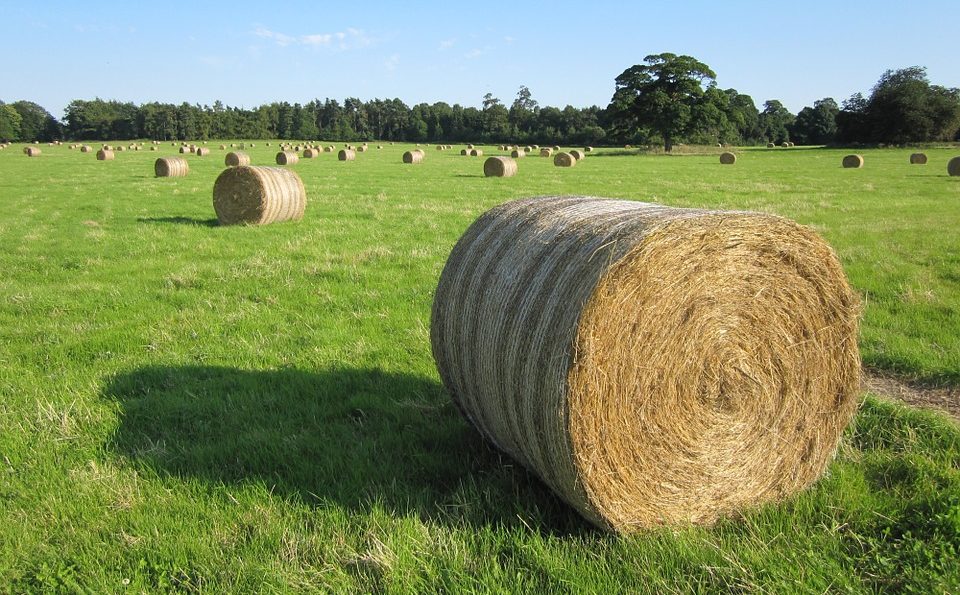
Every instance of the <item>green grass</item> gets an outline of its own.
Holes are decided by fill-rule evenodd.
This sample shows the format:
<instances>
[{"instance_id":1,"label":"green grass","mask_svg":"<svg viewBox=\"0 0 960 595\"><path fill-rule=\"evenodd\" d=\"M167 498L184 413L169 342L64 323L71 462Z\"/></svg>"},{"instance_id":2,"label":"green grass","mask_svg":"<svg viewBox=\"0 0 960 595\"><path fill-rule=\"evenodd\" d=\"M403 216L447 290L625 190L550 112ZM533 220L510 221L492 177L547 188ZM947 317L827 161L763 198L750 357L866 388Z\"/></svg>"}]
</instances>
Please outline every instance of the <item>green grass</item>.
<instances>
[{"instance_id":1,"label":"green grass","mask_svg":"<svg viewBox=\"0 0 960 595\"><path fill-rule=\"evenodd\" d=\"M865 364L931 383L960 384L960 179L947 178L945 163L959 150L928 150L929 165L909 166L909 150L867 150L864 170L841 170L842 150L744 150L734 167L719 166L716 155L642 156L599 152L572 169L554 168L551 160L528 156L514 179L483 179L481 160L429 148L424 165L401 165L402 145L373 149L347 164L328 153L293 166L307 185L309 204L303 222L252 228L215 226L211 190L224 158L214 142L209 157L190 157L191 174L183 179L155 179L151 162L174 151L167 143L160 152L118 153L116 162L97 162L93 155L45 145L41 157L27 159L16 145L0 152L0 194L8 215L0 222L0 553L0 591L300 591L317 587L334 591L751 591L799 592L900 590L922 592L960 591L960 428L945 418L868 398L826 478L802 495L708 528L681 528L622 538L596 532L530 475L488 447L460 417L439 384L429 349L429 309L439 272L454 241L481 212L512 197L562 193L634 198L676 205L776 212L817 228L836 249L865 306L861 344ZM254 163L270 164L276 148L256 143Z\"/></svg>"}]
</instances>

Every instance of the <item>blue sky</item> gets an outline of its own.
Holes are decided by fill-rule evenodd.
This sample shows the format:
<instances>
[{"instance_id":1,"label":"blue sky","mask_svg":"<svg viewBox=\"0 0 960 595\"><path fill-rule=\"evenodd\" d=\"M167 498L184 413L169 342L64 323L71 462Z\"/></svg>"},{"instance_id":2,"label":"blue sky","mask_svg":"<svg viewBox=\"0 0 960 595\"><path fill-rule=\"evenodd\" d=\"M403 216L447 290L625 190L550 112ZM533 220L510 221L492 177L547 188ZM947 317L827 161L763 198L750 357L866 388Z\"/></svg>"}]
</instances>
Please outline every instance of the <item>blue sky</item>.
<instances>
[{"instance_id":1,"label":"blue sky","mask_svg":"<svg viewBox=\"0 0 960 595\"><path fill-rule=\"evenodd\" d=\"M5 45L0 100L33 99L59 118L69 100L100 98L138 102L155 101L209 104L218 99L229 105L249 107L272 101L305 102L318 97L399 98L409 104L439 101L478 106L487 91L511 104L520 85L527 85L540 105L607 105L617 75L649 54L667 52L692 55L715 70L719 86L751 95L760 108L766 99L780 99L793 113L827 95L841 101L856 91L867 92L886 69L926 65L932 83L960 87L960 65L955 56L957 0L904 2L813 1L784 3L735 1L634 3L597 1L439 2L413 0L405 2L205 2L201 1L31 2L0 0L0 37Z\"/></svg>"}]
</instances>

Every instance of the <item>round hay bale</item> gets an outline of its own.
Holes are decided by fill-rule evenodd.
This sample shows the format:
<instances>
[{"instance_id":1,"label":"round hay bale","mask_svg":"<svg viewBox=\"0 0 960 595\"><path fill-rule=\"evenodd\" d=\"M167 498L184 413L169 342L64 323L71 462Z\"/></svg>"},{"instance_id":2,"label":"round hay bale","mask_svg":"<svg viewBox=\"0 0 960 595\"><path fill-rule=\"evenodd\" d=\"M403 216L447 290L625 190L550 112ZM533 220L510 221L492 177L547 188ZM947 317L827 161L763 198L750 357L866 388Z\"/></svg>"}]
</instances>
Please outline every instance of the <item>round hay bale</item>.
<instances>
[{"instance_id":1,"label":"round hay bale","mask_svg":"<svg viewBox=\"0 0 960 595\"><path fill-rule=\"evenodd\" d=\"M82 145L80 148L80 152L84 153L88 153L93 151L92 147L88 145Z\"/></svg>"},{"instance_id":2,"label":"round hay bale","mask_svg":"<svg viewBox=\"0 0 960 595\"><path fill-rule=\"evenodd\" d=\"M436 148L437 151L442 151L446 149L445 145L437 145Z\"/></svg>"},{"instance_id":3,"label":"round hay bale","mask_svg":"<svg viewBox=\"0 0 960 595\"><path fill-rule=\"evenodd\" d=\"M170 157L166 158L160 158L155 161L155 177L184 177L188 175L189 171L189 163L185 158L179 157Z\"/></svg>"},{"instance_id":4,"label":"round hay bale","mask_svg":"<svg viewBox=\"0 0 960 595\"><path fill-rule=\"evenodd\" d=\"M781 144L782 147L786 148L790 147L790 143L787 141L783 141Z\"/></svg>"},{"instance_id":5,"label":"round hay bale","mask_svg":"<svg viewBox=\"0 0 960 595\"><path fill-rule=\"evenodd\" d=\"M568 152L578 161L582 161L585 157L585 154L578 150L574 149Z\"/></svg>"},{"instance_id":6,"label":"round hay bale","mask_svg":"<svg viewBox=\"0 0 960 595\"><path fill-rule=\"evenodd\" d=\"M96 159L99 161L106 161L115 159L115 154L113 150L99 149L96 154Z\"/></svg>"},{"instance_id":7,"label":"round hay bale","mask_svg":"<svg viewBox=\"0 0 960 595\"><path fill-rule=\"evenodd\" d=\"M42 153L41 149L37 147L26 147L23 153L29 157L33 157L41 155Z\"/></svg>"},{"instance_id":8,"label":"round hay bale","mask_svg":"<svg viewBox=\"0 0 960 595\"><path fill-rule=\"evenodd\" d=\"M561 150L561 147L559 146L554 146L552 147L553 151L557 152Z\"/></svg>"},{"instance_id":9,"label":"round hay bale","mask_svg":"<svg viewBox=\"0 0 960 595\"><path fill-rule=\"evenodd\" d=\"M383 148L383 145L377 145L377 149L379 150Z\"/></svg>"},{"instance_id":10,"label":"round hay bale","mask_svg":"<svg viewBox=\"0 0 960 595\"><path fill-rule=\"evenodd\" d=\"M633 148L632 145L628 144L627 144L623 147L626 149L631 149Z\"/></svg>"},{"instance_id":11,"label":"round hay bale","mask_svg":"<svg viewBox=\"0 0 960 595\"><path fill-rule=\"evenodd\" d=\"M575 157L568 153L564 152L560 152L555 155L553 161L554 165L558 167L572 167L576 165L577 161Z\"/></svg>"},{"instance_id":12,"label":"round hay bale","mask_svg":"<svg viewBox=\"0 0 960 595\"><path fill-rule=\"evenodd\" d=\"M195 154L198 156L205 156L209 155L210 151L208 148L204 147L199 147L195 150Z\"/></svg>"},{"instance_id":13,"label":"round hay bale","mask_svg":"<svg viewBox=\"0 0 960 595\"><path fill-rule=\"evenodd\" d=\"M245 166L250 165L251 161L250 157L247 153L236 151L238 152L229 152L225 157L225 166L232 167Z\"/></svg>"},{"instance_id":14,"label":"round hay bale","mask_svg":"<svg viewBox=\"0 0 960 595\"><path fill-rule=\"evenodd\" d=\"M402 156L402 162L405 164L418 164L423 162L425 155L421 150L406 151Z\"/></svg>"},{"instance_id":15,"label":"round hay bale","mask_svg":"<svg viewBox=\"0 0 960 595\"><path fill-rule=\"evenodd\" d=\"M480 149L471 149L470 152L470 156L474 157L478 157L483 155L483 151Z\"/></svg>"},{"instance_id":16,"label":"round hay bale","mask_svg":"<svg viewBox=\"0 0 960 595\"><path fill-rule=\"evenodd\" d=\"M511 177L517 174L518 168L516 161L512 158L500 156L491 156L484 163L483 169L485 177Z\"/></svg>"},{"instance_id":17,"label":"round hay bale","mask_svg":"<svg viewBox=\"0 0 960 595\"><path fill-rule=\"evenodd\" d=\"M861 155L857 154L852 154L844 157L842 161L842 168L862 168L864 164L864 159Z\"/></svg>"},{"instance_id":18,"label":"round hay bale","mask_svg":"<svg viewBox=\"0 0 960 595\"><path fill-rule=\"evenodd\" d=\"M775 148L776 146L773 142L769 142L767 145L767 148Z\"/></svg>"},{"instance_id":19,"label":"round hay bale","mask_svg":"<svg viewBox=\"0 0 960 595\"><path fill-rule=\"evenodd\" d=\"M303 158L315 158L319 156L319 151L315 149L311 148L303 149Z\"/></svg>"},{"instance_id":20,"label":"round hay bale","mask_svg":"<svg viewBox=\"0 0 960 595\"><path fill-rule=\"evenodd\" d=\"M730 152L723 152L720 156L720 163L726 165L731 165L736 163L737 157L734 153Z\"/></svg>"},{"instance_id":21,"label":"round hay bale","mask_svg":"<svg viewBox=\"0 0 960 595\"><path fill-rule=\"evenodd\" d=\"M268 147L272 145L271 144L270 142L266 142L265 145L266 146Z\"/></svg>"},{"instance_id":22,"label":"round hay bale","mask_svg":"<svg viewBox=\"0 0 960 595\"><path fill-rule=\"evenodd\" d=\"M928 160L926 154L922 153L914 153L910 155L910 164L926 164Z\"/></svg>"},{"instance_id":23,"label":"round hay bale","mask_svg":"<svg viewBox=\"0 0 960 595\"><path fill-rule=\"evenodd\" d=\"M463 415L492 443L534 473L574 508L599 527L625 532L665 524L705 524L766 502L780 500L816 481L832 458L841 435L856 410L860 391L860 361L857 344L859 304L834 252L815 232L786 219L759 213L710 211L587 197L544 197L504 203L481 216L457 242L440 277L432 308L431 342L440 377Z\"/></svg>"},{"instance_id":24,"label":"round hay bale","mask_svg":"<svg viewBox=\"0 0 960 595\"><path fill-rule=\"evenodd\" d=\"M296 152L290 151L281 151L276 154L276 163L279 165L293 165L298 163L299 158Z\"/></svg>"},{"instance_id":25,"label":"round hay bale","mask_svg":"<svg viewBox=\"0 0 960 595\"><path fill-rule=\"evenodd\" d=\"M524 148L524 152L527 153L529 153L533 151L535 149L531 146L525 146Z\"/></svg>"},{"instance_id":26,"label":"round hay bale","mask_svg":"<svg viewBox=\"0 0 960 595\"><path fill-rule=\"evenodd\" d=\"M516 149L512 151L511 152L511 158L515 159L520 158L522 158L526 156L526 152L524 150L520 149Z\"/></svg>"},{"instance_id":27,"label":"round hay bale","mask_svg":"<svg viewBox=\"0 0 960 595\"><path fill-rule=\"evenodd\" d=\"M150 151L156 151L159 149L155 146L151 146L150 149Z\"/></svg>"},{"instance_id":28,"label":"round hay bale","mask_svg":"<svg viewBox=\"0 0 960 595\"><path fill-rule=\"evenodd\" d=\"M474 145L472 144L467 144L466 146L467 150L471 150L474 149Z\"/></svg>"},{"instance_id":29,"label":"round hay bale","mask_svg":"<svg viewBox=\"0 0 960 595\"><path fill-rule=\"evenodd\" d=\"M185 154L193 152L186 146L181 146L178 150L180 154ZM117 148L122 150L122 146Z\"/></svg>"},{"instance_id":30,"label":"round hay bale","mask_svg":"<svg viewBox=\"0 0 960 595\"><path fill-rule=\"evenodd\" d=\"M469 156L470 151L467 149L462 149L460 154L462 155L460 156Z\"/></svg>"},{"instance_id":31,"label":"round hay bale","mask_svg":"<svg viewBox=\"0 0 960 595\"><path fill-rule=\"evenodd\" d=\"M949 176L960 176L960 157L954 157L948 162L947 171Z\"/></svg>"},{"instance_id":32,"label":"round hay bale","mask_svg":"<svg viewBox=\"0 0 960 595\"><path fill-rule=\"evenodd\" d=\"M539 153L541 157L548 157L552 156L553 152L552 149L548 148L542 148Z\"/></svg>"},{"instance_id":33,"label":"round hay bale","mask_svg":"<svg viewBox=\"0 0 960 595\"><path fill-rule=\"evenodd\" d=\"M222 150L226 150L226 146L225 144L221 144L220 146L219 144L219 149Z\"/></svg>"},{"instance_id":34,"label":"round hay bale","mask_svg":"<svg viewBox=\"0 0 960 595\"><path fill-rule=\"evenodd\" d=\"M351 161L355 160L356 154L354 150L350 149L341 149L338 153L338 161Z\"/></svg>"},{"instance_id":35,"label":"round hay bale","mask_svg":"<svg viewBox=\"0 0 960 595\"><path fill-rule=\"evenodd\" d=\"M593 147L589 146L588 146L584 148L584 152L586 153L593 152Z\"/></svg>"},{"instance_id":36,"label":"round hay bale","mask_svg":"<svg viewBox=\"0 0 960 595\"><path fill-rule=\"evenodd\" d=\"M306 192L302 180L294 171L276 167L250 166L240 166L226 169L218 177L214 184L213 195L214 210L221 225L242 224L261 224L302 219L306 204Z\"/></svg>"},{"instance_id":37,"label":"round hay bale","mask_svg":"<svg viewBox=\"0 0 960 595\"><path fill-rule=\"evenodd\" d=\"M358 152L365 152L368 150L368 146L366 145L362 145L355 150Z\"/></svg>"}]
</instances>

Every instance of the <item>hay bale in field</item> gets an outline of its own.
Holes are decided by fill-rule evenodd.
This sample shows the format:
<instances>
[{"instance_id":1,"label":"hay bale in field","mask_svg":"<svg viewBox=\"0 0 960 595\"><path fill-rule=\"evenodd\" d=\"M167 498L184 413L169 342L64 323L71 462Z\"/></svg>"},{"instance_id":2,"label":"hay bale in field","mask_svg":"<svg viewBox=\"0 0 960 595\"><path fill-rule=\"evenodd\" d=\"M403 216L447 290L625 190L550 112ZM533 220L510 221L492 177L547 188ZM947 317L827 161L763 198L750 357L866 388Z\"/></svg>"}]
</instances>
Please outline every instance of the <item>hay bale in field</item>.
<instances>
[{"instance_id":1,"label":"hay bale in field","mask_svg":"<svg viewBox=\"0 0 960 595\"><path fill-rule=\"evenodd\" d=\"M623 147L626 149L631 149L633 148L632 145L628 144L627 144Z\"/></svg>"},{"instance_id":2,"label":"hay bale in field","mask_svg":"<svg viewBox=\"0 0 960 595\"><path fill-rule=\"evenodd\" d=\"M947 171L949 176L960 176L960 157L954 157L948 162Z\"/></svg>"},{"instance_id":3,"label":"hay bale in field","mask_svg":"<svg viewBox=\"0 0 960 595\"><path fill-rule=\"evenodd\" d=\"M362 145L356 149L358 153L359 152L365 152L368 150L368 146L366 145Z\"/></svg>"},{"instance_id":4,"label":"hay bale in field","mask_svg":"<svg viewBox=\"0 0 960 595\"><path fill-rule=\"evenodd\" d=\"M303 158L315 158L319 156L319 152L315 149L311 148L307 148L303 150Z\"/></svg>"},{"instance_id":5,"label":"hay bale in field","mask_svg":"<svg viewBox=\"0 0 960 595\"><path fill-rule=\"evenodd\" d=\"M93 151L92 147L88 145L82 145L80 148L80 152L84 153L88 153Z\"/></svg>"},{"instance_id":6,"label":"hay bale in field","mask_svg":"<svg viewBox=\"0 0 960 595\"><path fill-rule=\"evenodd\" d=\"M767 142L767 148L775 148L776 146L773 142L769 142L768 144Z\"/></svg>"},{"instance_id":7,"label":"hay bale in field","mask_svg":"<svg viewBox=\"0 0 960 595\"><path fill-rule=\"evenodd\" d=\"M219 144L219 149L222 150L226 150L226 148L227 148L225 144L221 144L220 146Z\"/></svg>"},{"instance_id":8,"label":"hay bale in field","mask_svg":"<svg viewBox=\"0 0 960 595\"><path fill-rule=\"evenodd\" d=\"M786 148L790 147L790 143L787 141L783 141L781 144L782 147Z\"/></svg>"},{"instance_id":9,"label":"hay bale in field","mask_svg":"<svg viewBox=\"0 0 960 595\"><path fill-rule=\"evenodd\" d=\"M589 153L589 152L593 152L593 147L589 146L588 146L584 148L584 152Z\"/></svg>"},{"instance_id":10,"label":"hay bale in field","mask_svg":"<svg viewBox=\"0 0 960 595\"><path fill-rule=\"evenodd\" d=\"M469 154L473 157L478 157L483 155L483 151L480 149L472 149Z\"/></svg>"},{"instance_id":11,"label":"hay bale in field","mask_svg":"<svg viewBox=\"0 0 960 595\"><path fill-rule=\"evenodd\" d=\"M574 149L569 151L570 155L574 157L577 161L581 161L585 158L585 154L578 150Z\"/></svg>"},{"instance_id":12,"label":"hay bale in field","mask_svg":"<svg viewBox=\"0 0 960 595\"><path fill-rule=\"evenodd\" d=\"M511 158L517 159L518 158L522 158L526 156L526 152L524 150L520 149L516 149L512 151L511 152Z\"/></svg>"},{"instance_id":13,"label":"hay bale in field","mask_svg":"<svg viewBox=\"0 0 960 595\"><path fill-rule=\"evenodd\" d=\"M518 172L518 166L515 160L511 158L499 156L491 156L484 163L483 169L485 177L512 177Z\"/></svg>"},{"instance_id":14,"label":"hay bale in field","mask_svg":"<svg viewBox=\"0 0 960 595\"><path fill-rule=\"evenodd\" d=\"M33 157L38 156L42 154L41 148L31 146L24 149L24 154L29 157Z\"/></svg>"},{"instance_id":15,"label":"hay bale in field","mask_svg":"<svg viewBox=\"0 0 960 595\"><path fill-rule=\"evenodd\" d=\"M467 144L466 147L469 151L470 150L474 149L474 145L472 144Z\"/></svg>"},{"instance_id":16,"label":"hay bale in field","mask_svg":"<svg viewBox=\"0 0 960 595\"><path fill-rule=\"evenodd\" d=\"M409 151L405 152L402 156L402 162L405 164L418 164L423 162L425 154L422 150L416 149L417 150Z\"/></svg>"},{"instance_id":17,"label":"hay bale in field","mask_svg":"<svg viewBox=\"0 0 960 595\"><path fill-rule=\"evenodd\" d=\"M383 148L383 145L377 145L377 149L379 150Z\"/></svg>"},{"instance_id":18,"label":"hay bale in field","mask_svg":"<svg viewBox=\"0 0 960 595\"><path fill-rule=\"evenodd\" d=\"M922 153L914 153L910 155L910 164L926 164L928 160L926 154Z\"/></svg>"},{"instance_id":19,"label":"hay bale in field","mask_svg":"<svg viewBox=\"0 0 960 595\"><path fill-rule=\"evenodd\" d=\"M178 150L180 154L185 154L193 152L186 146L181 146Z\"/></svg>"},{"instance_id":20,"label":"hay bale in field","mask_svg":"<svg viewBox=\"0 0 960 595\"><path fill-rule=\"evenodd\" d=\"M437 151L442 151L446 149L445 145L437 145L436 148Z\"/></svg>"},{"instance_id":21,"label":"hay bale in field","mask_svg":"<svg viewBox=\"0 0 960 595\"><path fill-rule=\"evenodd\" d=\"M467 149L462 149L460 153L462 157L463 156L468 156L469 154L469 150Z\"/></svg>"},{"instance_id":22,"label":"hay bale in field","mask_svg":"<svg viewBox=\"0 0 960 595\"><path fill-rule=\"evenodd\" d=\"M228 153L225 157L225 165L229 167L234 167L250 165L251 161L250 156L246 153L237 151Z\"/></svg>"},{"instance_id":23,"label":"hay bale in field","mask_svg":"<svg viewBox=\"0 0 960 595\"><path fill-rule=\"evenodd\" d=\"M209 155L210 151L208 148L204 147L200 147L196 148L195 153L198 156L205 156Z\"/></svg>"},{"instance_id":24,"label":"hay bale in field","mask_svg":"<svg viewBox=\"0 0 960 595\"><path fill-rule=\"evenodd\" d=\"M564 152L560 152L555 155L553 160L554 166L561 167L572 167L576 165L577 159L572 155L568 153Z\"/></svg>"},{"instance_id":25,"label":"hay bale in field","mask_svg":"<svg viewBox=\"0 0 960 595\"><path fill-rule=\"evenodd\" d=\"M188 175L189 171L189 163L184 157L170 157L166 158L158 158L155 162L155 177L184 177Z\"/></svg>"},{"instance_id":26,"label":"hay bale in field","mask_svg":"<svg viewBox=\"0 0 960 595\"><path fill-rule=\"evenodd\" d=\"M844 157L842 161L842 168L862 168L864 164L864 159L861 155L857 154L852 154Z\"/></svg>"},{"instance_id":27,"label":"hay bale in field","mask_svg":"<svg viewBox=\"0 0 960 595\"><path fill-rule=\"evenodd\" d=\"M159 149L155 146L151 146L150 149L150 151L156 151Z\"/></svg>"},{"instance_id":28,"label":"hay bale in field","mask_svg":"<svg viewBox=\"0 0 960 595\"><path fill-rule=\"evenodd\" d=\"M860 361L857 344L859 304L834 252L815 232L781 217L757 213L710 211L587 197L548 197L504 203L479 217L455 245L441 275L432 307L431 344L441 379L461 412L489 441L530 470L587 519L603 528L627 532L664 524L705 524L763 503L783 499L816 481L831 460L843 431L856 411L860 390Z\"/></svg>"},{"instance_id":29,"label":"hay bale in field","mask_svg":"<svg viewBox=\"0 0 960 595\"><path fill-rule=\"evenodd\" d=\"M540 150L540 157L548 157L552 156L553 152L552 149L548 148L544 148Z\"/></svg>"},{"instance_id":30,"label":"hay bale in field","mask_svg":"<svg viewBox=\"0 0 960 595\"><path fill-rule=\"evenodd\" d=\"M352 161L356 159L356 154L354 150L350 149L341 149L338 154L338 161Z\"/></svg>"},{"instance_id":31,"label":"hay bale in field","mask_svg":"<svg viewBox=\"0 0 960 595\"><path fill-rule=\"evenodd\" d=\"M265 224L286 221L296 221L302 219L306 204L306 192L302 180L293 170L274 167L240 166L226 169L220 174L215 182L213 192L213 204L218 219L221 225L241 224Z\"/></svg>"},{"instance_id":32,"label":"hay bale in field","mask_svg":"<svg viewBox=\"0 0 960 595\"><path fill-rule=\"evenodd\" d=\"M720 163L726 165L731 165L736 163L737 157L734 153L730 152L723 152L720 156Z\"/></svg>"},{"instance_id":33,"label":"hay bale in field","mask_svg":"<svg viewBox=\"0 0 960 595\"><path fill-rule=\"evenodd\" d=\"M525 146L523 150L524 150L524 153L530 153L535 149L531 146Z\"/></svg>"},{"instance_id":34,"label":"hay bale in field","mask_svg":"<svg viewBox=\"0 0 960 595\"><path fill-rule=\"evenodd\" d=\"M557 152L561 151L561 147L556 145L552 147L553 151Z\"/></svg>"},{"instance_id":35,"label":"hay bale in field","mask_svg":"<svg viewBox=\"0 0 960 595\"><path fill-rule=\"evenodd\" d=\"M293 165L298 163L299 159L297 153L292 151L282 151L277 153L275 158L278 165Z\"/></svg>"}]
</instances>

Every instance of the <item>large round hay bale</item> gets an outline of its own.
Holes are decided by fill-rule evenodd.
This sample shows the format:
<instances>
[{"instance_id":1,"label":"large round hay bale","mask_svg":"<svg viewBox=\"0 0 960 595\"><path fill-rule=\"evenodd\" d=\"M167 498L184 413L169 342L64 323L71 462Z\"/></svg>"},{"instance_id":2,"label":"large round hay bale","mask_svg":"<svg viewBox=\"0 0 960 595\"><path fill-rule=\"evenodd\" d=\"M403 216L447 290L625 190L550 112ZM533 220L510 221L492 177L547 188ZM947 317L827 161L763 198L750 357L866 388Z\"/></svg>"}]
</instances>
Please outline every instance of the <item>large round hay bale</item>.
<instances>
[{"instance_id":1,"label":"large round hay bale","mask_svg":"<svg viewBox=\"0 0 960 595\"><path fill-rule=\"evenodd\" d=\"M214 184L213 195L214 208L221 225L240 224L263 224L291 220L300 220L304 213L306 202L306 191L301 179L294 171L276 167L240 166L226 169L218 177Z\"/></svg>"},{"instance_id":2,"label":"large round hay bale","mask_svg":"<svg viewBox=\"0 0 960 595\"><path fill-rule=\"evenodd\" d=\"M293 151L281 151L276 154L276 163L279 165L292 165L298 163L299 159L297 153Z\"/></svg>"},{"instance_id":3,"label":"large round hay bale","mask_svg":"<svg viewBox=\"0 0 960 595\"><path fill-rule=\"evenodd\" d=\"M517 159L518 158L522 158L526 156L526 152L524 150L520 149L514 149L511 153L511 158Z\"/></svg>"},{"instance_id":4,"label":"large round hay bale","mask_svg":"<svg viewBox=\"0 0 960 595\"><path fill-rule=\"evenodd\" d=\"M860 362L857 344L859 304L833 251L814 231L777 216L756 213L709 211L586 197L543 197L504 203L481 216L457 242L440 277L432 309L431 342L440 377L463 415L491 442L540 477L554 491L596 525L623 532L669 523L705 524L762 503L782 499L816 481L832 458L843 430L855 412L860 391Z\"/></svg>"},{"instance_id":5,"label":"large round hay bale","mask_svg":"<svg viewBox=\"0 0 960 595\"><path fill-rule=\"evenodd\" d=\"M99 161L103 161L114 160L115 156L114 151L105 149L99 149L96 154L96 159Z\"/></svg>"},{"instance_id":6,"label":"large round hay bale","mask_svg":"<svg viewBox=\"0 0 960 595\"><path fill-rule=\"evenodd\" d=\"M160 158L155 161L155 177L184 177L188 175L189 171L189 163L185 158L179 157L170 157L166 158Z\"/></svg>"},{"instance_id":7,"label":"large round hay bale","mask_svg":"<svg viewBox=\"0 0 960 595\"><path fill-rule=\"evenodd\" d=\"M159 149L155 146L151 146L150 149L150 151L156 151Z\"/></svg>"},{"instance_id":8,"label":"large round hay bale","mask_svg":"<svg viewBox=\"0 0 960 595\"><path fill-rule=\"evenodd\" d=\"M225 144L221 144L220 146L219 144L219 149L222 150L226 150L226 146Z\"/></svg>"},{"instance_id":9,"label":"large round hay bale","mask_svg":"<svg viewBox=\"0 0 960 595\"><path fill-rule=\"evenodd\" d=\"M922 153L914 153L910 155L910 164L926 164L928 160L926 154Z\"/></svg>"},{"instance_id":10,"label":"large round hay bale","mask_svg":"<svg viewBox=\"0 0 960 595\"><path fill-rule=\"evenodd\" d=\"M195 149L195 154L198 156L205 156L209 155L210 151L208 148L204 147L199 147Z\"/></svg>"},{"instance_id":11,"label":"large round hay bale","mask_svg":"<svg viewBox=\"0 0 960 595\"><path fill-rule=\"evenodd\" d=\"M951 159L948 163L947 170L949 176L960 176L960 156Z\"/></svg>"},{"instance_id":12,"label":"large round hay bale","mask_svg":"<svg viewBox=\"0 0 960 595\"><path fill-rule=\"evenodd\" d=\"M790 143L787 141L783 141L781 144L782 147L786 148L790 147Z\"/></svg>"},{"instance_id":13,"label":"large round hay bale","mask_svg":"<svg viewBox=\"0 0 960 595\"><path fill-rule=\"evenodd\" d=\"M575 157L568 153L564 152L560 152L555 155L553 162L555 166L560 167L572 167L576 165L577 161Z\"/></svg>"},{"instance_id":14,"label":"large round hay bale","mask_svg":"<svg viewBox=\"0 0 960 595\"><path fill-rule=\"evenodd\" d=\"M581 161L585 158L585 154L579 150L575 149L569 151L570 155L574 157L577 161Z\"/></svg>"},{"instance_id":15,"label":"large round hay bale","mask_svg":"<svg viewBox=\"0 0 960 595\"><path fill-rule=\"evenodd\" d=\"M234 152L229 152L225 157L225 165L229 167L233 167L250 165L251 161L250 156L243 152L238 151Z\"/></svg>"},{"instance_id":16,"label":"large round hay bale","mask_svg":"<svg viewBox=\"0 0 960 595\"><path fill-rule=\"evenodd\" d=\"M723 152L720 156L720 163L726 165L731 165L736 163L737 157L734 153L730 152Z\"/></svg>"},{"instance_id":17,"label":"large round hay bale","mask_svg":"<svg viewBox=\"0 0 960 595\"><path fill-rule=\"evenodd\" d=\"M864 159L861 155L857 154L852 154L844 157L842 161L842 168L862 168L864 163Z\"/></svg>"},{"instance_id":18,"label":"large round hay bale","mask_svg":"<svg viewBox=\"0 0 960 595\"><path fill-rule=\"evenodd\" d=\"M303 150L303 158L315 158L319 156L319 151L313 148L307 148Z\"/></svg>"},{"instance_id":19,"label":"large round hay bale","mask_svg":"<svg viewBox=\"0 0 960 595\"><path fill-rule=\"evenodd\" d=\"M469 156L470 152L470 150L466 149L462 149L460 154L462 155L460 156Z\"/></svg>"},{"instance_id":20,"label":"large round hay bale","mask_svg":"<svg viewBox=\"0 0 960 595\"><path fill-rule=\"evenodd\" d=\"M402 162L405 164L418 164L423 162L425 155L423 151L418 149L411 151L406 151L402 156Z\"/></svg>"},{"instance_id":21,"label":"large round hay bale","mask_svg":"<svg viewBox=\"0 0 960 595\"><path fill-rule=\"evenodd\" d=\"M548 148L542 148L539 153L541 157L548 157L552 156L553 152L552 149Z\"/></svg>"},{"instance_id":22,"label":"large round hay bale","mask_svg":"<svg viewBox=\"0 0 960 595\"><path fill-rule=\"evenodd\" d=\"M350 149L341 149L338 153L338 161L352 161L356 159L356 154L354 150Z\"/></svg>"},{"instance_id":23,"label":"large round hay bale","mask_svg":"<svg viewBox=\"0 0 960 595\"><path fill-rule=\"evenodd\" d=\"M512 158L500 156L491 156L484 163L483 169L485 177L512 177L517 173L518 169L516 161Z\"/></svg>"}]
</instances>

